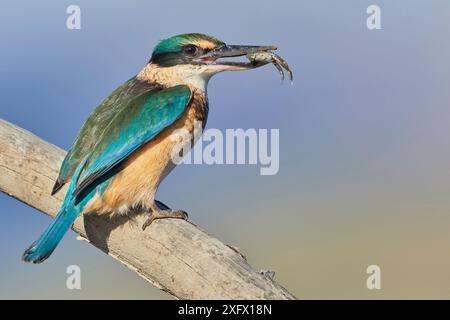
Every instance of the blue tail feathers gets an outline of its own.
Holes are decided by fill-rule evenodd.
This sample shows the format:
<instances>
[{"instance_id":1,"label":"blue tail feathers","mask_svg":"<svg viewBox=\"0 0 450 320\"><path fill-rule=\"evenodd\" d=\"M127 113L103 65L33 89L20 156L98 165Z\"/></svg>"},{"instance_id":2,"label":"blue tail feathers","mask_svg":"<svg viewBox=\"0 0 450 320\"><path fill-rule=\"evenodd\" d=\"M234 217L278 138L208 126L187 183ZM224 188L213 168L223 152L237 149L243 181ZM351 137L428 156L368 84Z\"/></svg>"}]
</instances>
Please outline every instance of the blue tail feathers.
<instances>
[{"instance_id":1,"label":"blue tail feathers","mask_svg":"<svg viewBox=\"0 0 450 320\"><path fill-rule=\"evenodd\" d=\"M78 165L68 189L65 199L57 215L50 225L37 241L32 244L22 255L22 260L26 262L40 263L47 259L52 253L65 234L69 229L75 220L82 211L84 206L88 199L77 205L75 204L75 200L72 195L76 185L76 181L79 174L84 165L86 158L84 158L82 162Z\"/></svg>"},{"instance_id":2,"label":"blue tail feathers","mask_svg":"<svg viewBox=\"0 0 450 320\"><path fill-rule=\"evenodd\" d=\"M69 229L78 215L78 212L73 207L69 209L63 207L51 224L36 242L35 242L23 253L22 260L26 262L41 263L49 257L65 234Z\"/></svg>"}]
</instances>

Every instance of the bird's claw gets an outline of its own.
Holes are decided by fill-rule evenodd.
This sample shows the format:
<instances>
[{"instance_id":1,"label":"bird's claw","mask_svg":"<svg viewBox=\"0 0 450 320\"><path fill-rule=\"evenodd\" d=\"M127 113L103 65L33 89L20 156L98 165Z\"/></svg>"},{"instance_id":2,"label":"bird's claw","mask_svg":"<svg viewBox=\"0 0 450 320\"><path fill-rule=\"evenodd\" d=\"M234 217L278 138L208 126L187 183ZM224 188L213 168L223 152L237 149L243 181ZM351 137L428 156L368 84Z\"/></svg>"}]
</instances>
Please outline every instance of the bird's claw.
<instances>
[{"instance_id":1,"label":"bird's claw","mask_svg":"<svg viewBox=\"0 0 450 320\"><path fill-rule=\"evenodd\" d=\"M142 226L142 230L144 230L154 221L160 219L164 219L168 218L179 219L187 220L188 218L188 213L182 210L173 211L171 210L157 210L153 209L149 214L147 219Z\"/></svg>"}]
</instances>

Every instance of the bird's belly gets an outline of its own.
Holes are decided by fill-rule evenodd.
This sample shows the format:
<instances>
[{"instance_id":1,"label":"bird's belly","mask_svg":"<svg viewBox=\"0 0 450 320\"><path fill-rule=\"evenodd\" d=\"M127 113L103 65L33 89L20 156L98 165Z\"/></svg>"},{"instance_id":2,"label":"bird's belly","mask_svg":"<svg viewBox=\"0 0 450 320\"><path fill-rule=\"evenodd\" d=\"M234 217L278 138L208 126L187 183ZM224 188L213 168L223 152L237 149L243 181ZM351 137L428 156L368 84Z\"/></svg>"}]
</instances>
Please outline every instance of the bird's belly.
<instances>
[{"instance_id":1,"label":"bird's belly","mask_svg":"<svg viewBox=\"0 0 450 320\"><path fill-rule=\"evenodd\" d=\"M99 213L117 213L121 214L126 213L132 208L138 206L148 207L152 205L154 201L157 188L159 184L175 166L172 160L172 154L181 139L179 135L172 135L177 129L183 129L188 131L192 135L194 131L194 126L198 118L194 108L188 108L183 116L173 124L162 131L159 135L136 151L125 161L121 171L114 176L102 195L97 195L87 206L85 212L95 211Z\"/></svg>"}]
</instances>

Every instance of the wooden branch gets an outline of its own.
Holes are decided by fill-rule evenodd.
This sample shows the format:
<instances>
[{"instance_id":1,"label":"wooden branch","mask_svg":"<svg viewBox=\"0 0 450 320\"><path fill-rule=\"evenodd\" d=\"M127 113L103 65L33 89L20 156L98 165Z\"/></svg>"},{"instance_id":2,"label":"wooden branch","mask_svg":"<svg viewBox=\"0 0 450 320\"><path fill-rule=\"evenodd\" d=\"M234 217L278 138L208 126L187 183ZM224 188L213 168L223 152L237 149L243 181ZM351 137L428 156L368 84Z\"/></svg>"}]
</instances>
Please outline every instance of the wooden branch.
<instances>
[{"instance_id":1,"label":"wooden branch","mask_svg":"<svg viewBox=\"0 0 450 320\"><path fill-rule=\"evenodd\" d=\"M144 231L140 229L145 218L142 213L129 216L113 218L107 215L92 215L80 216L71 227L90 243L122 263L155 286L181 299L296 299L293 295L268 277L252 269L243 256L239 252L207 234L192 224L181 220L169 219L156 221ZM50 191L57 176L60 164L65 154L63 150L37 137L29 132L0 119L0 190L52 217L56 214L65 193L64 189L54 196L50 196Z\"/></svg>"}]
</instances>

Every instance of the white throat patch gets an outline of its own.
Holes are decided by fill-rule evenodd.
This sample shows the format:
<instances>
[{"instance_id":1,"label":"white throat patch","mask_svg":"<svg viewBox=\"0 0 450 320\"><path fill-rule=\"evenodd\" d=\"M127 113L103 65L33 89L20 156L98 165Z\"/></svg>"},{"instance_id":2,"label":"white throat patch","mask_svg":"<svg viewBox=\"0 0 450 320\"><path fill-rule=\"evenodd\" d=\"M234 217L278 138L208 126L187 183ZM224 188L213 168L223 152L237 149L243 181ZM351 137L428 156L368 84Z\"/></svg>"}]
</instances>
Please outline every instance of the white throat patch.
<instances>
[{"instance_id":1,"label":"white throat patch","mask_svg":"<svg viewBox=\"0 0 450 320\"><path fill-rule=\"evenodd\" d=\"M186 85L206 93L208 81L214 73L207 66L197 65L178 65L171 67L159 67L151 64L147 64L138 75L137 78L141 80L160 83L167 86Z\"/></svg>"}]
</instances>

